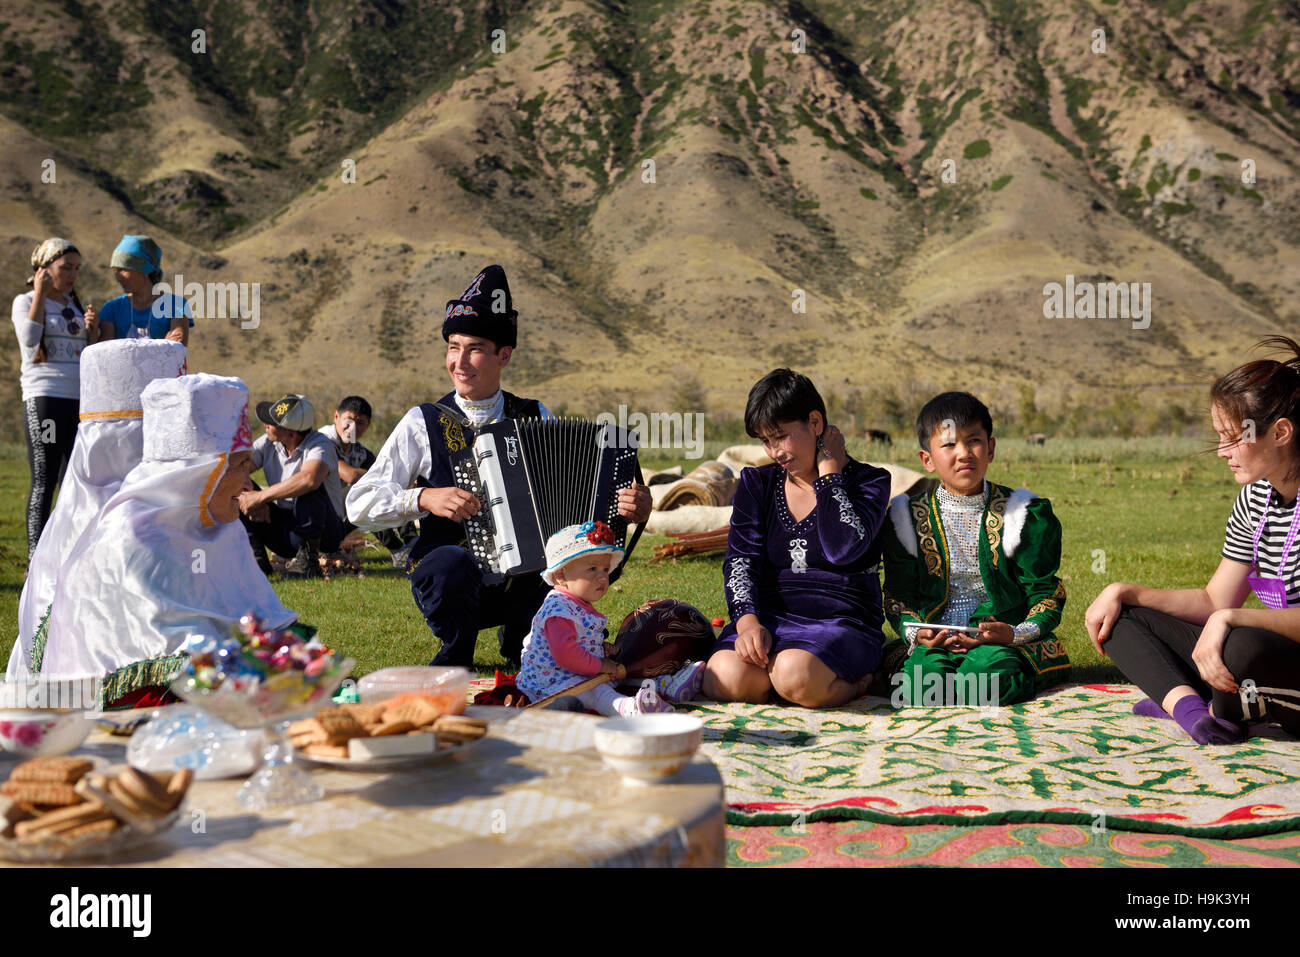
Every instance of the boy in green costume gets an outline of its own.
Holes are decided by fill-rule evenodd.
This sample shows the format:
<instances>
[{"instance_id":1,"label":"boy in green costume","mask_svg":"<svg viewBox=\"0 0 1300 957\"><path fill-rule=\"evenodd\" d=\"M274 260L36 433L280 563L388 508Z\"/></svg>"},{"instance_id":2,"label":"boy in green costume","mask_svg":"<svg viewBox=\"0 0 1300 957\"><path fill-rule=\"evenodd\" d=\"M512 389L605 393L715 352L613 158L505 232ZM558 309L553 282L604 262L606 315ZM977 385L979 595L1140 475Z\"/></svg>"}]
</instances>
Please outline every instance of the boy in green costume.
<instances>
[{"instance_id":1,"label":"boy in green costume","mask_svg":"<svg viewBox=\"0 0 1300 957\"><path fill-rule=\"evenodd\" d=\"M1068 677L1070 663L1061 643L1053 634L1061 619L1067 595L1058 577L1062 529L1047 500L1024 488L1015 490L984 480L995 449L991 416L986 406L969 393L947 392L928 401L916 420L921 463L941 481L934 489L893 498L884 532L884 608L890 624L911 646L901 671L892 677L894 706L1005 705L1023 701ZM942 626L979 626L978 635L949 630Z\"/></svg>"}]
</instances>

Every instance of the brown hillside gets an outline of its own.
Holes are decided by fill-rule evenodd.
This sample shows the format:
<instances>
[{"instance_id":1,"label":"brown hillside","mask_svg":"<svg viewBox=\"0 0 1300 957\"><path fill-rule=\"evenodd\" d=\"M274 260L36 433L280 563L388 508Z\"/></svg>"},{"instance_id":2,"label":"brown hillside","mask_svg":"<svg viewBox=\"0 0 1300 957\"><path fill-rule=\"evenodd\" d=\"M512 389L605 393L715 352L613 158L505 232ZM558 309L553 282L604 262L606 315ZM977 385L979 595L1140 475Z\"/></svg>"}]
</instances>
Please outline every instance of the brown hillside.
<instances>
[{"instance_id":1,"label":"brown hillside","mask_svg":"<svg viewBox=\"0 0 1300 957\"><path fill-rule=\"evenodd\" d=\"M697 380L710 410L738 412L750 382L778 363L797 366L833 393L905 382L975 389L1013 408L1018 385L1030 382L1042 407L1109 402L1122 394L1189 400L1263 334L1300 330L1300 238L1296 170L1300 6L1140 0L1126 4L955 0L802 2L498 3L299 2L287 8L234 0L169 4L0 1L0 147L10 159L0 180L5 288L20 293L30 250L43 235L67 235L87 253L82 298L116 295L106 261L121 232L151 232L164 247L167 279L261 283L261 326L243 331L235 319L202 319L194 331L192 368L242 376L259 395L289 388L329 401L354 390L395 408L445 391L440 327L443 304L486 262L505 264L521 319L521 342L507 384L569 408L667 407ZM1043 285L1075 278L1152 284L1151 328L1120 319L1044 319ZM41 183L42 159L57 160L57 184ZM206 28L207 53L192 53L192 30ZM793 290L805 292L806 313L791 312ZM1254 161L1256 182L1242 182L1242 160ZM1095 29L1106 31L1106 53L1093 52ZM343 182L343 161L355 160L355 183ZM15 381L17 349L3 357Z\"/></svg>"}]
</instances>

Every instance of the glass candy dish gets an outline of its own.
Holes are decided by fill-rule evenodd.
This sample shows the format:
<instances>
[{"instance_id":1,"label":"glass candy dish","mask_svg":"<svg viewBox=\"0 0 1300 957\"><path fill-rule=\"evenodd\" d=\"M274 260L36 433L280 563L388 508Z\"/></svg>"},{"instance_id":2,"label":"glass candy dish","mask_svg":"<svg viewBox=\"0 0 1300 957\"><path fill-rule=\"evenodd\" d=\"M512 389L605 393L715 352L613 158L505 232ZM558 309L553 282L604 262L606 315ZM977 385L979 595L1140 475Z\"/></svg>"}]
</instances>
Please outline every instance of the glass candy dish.
<instances>
[{"instance_id":1,"label":"glass candy dish","mask_svg":"<svg viewBox=\"0 0 1300 957\"><path fill-rule=\"evenodd\" d=\"M245 615L231 639L195 638L185 647L191 658L172 682L171 690L185 701L203 709L238 729L266 728L267 743L262 766L241 788L236 797L242 808L255 811L276 806L303 803L320 799L324 791L294 764L292 745L286 733L289 725L330 704L333 695L356 663L331 652L315 641L304 641L301 632L266 630L252 615Z\"/></svg>"}]
</instances>

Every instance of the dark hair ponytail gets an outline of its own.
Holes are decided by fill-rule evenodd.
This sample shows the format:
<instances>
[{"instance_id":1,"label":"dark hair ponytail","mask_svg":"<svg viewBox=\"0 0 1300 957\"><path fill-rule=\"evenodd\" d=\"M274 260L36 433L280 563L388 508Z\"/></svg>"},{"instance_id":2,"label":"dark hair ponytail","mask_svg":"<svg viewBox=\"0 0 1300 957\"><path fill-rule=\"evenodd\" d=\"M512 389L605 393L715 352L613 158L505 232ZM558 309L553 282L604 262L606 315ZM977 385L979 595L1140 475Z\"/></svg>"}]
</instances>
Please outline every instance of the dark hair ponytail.
<instances>
[{"instance_id":1,"label":"dark hair ponytail","mask_svg":"<svg viewBox=\"0 0 1300 957\"><path fill-rule=\"evenodd\" d=\"M1300 471L1300 343L1286 336L1274 335L1260 340L1255 348L1275 348L1290 355L1281 361L1270 359L1255 360L1240 366L1215 381L1211 388L1211 404L1216 407L1239 428L1248 420L1253 422L1258 434L1281 418L1287 418L1293 425L1293 438L1290 446L1292 465L1288 472L1288 478Z\"/></svg>"}]
</instances>

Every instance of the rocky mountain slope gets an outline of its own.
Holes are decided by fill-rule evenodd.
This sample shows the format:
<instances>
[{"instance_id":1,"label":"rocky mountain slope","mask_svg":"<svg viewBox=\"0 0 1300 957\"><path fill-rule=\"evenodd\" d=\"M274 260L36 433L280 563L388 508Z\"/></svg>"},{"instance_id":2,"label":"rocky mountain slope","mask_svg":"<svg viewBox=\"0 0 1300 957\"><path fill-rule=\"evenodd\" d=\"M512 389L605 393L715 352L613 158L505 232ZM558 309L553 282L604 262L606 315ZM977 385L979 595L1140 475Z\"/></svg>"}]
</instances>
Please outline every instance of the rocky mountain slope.
<instances>
[{"instance_id":1,"label":"rocky mountain slope","mask_svg":"<svg viewBox=\"0 0 1300 957\"><path fill-rule=\"evenodd\" d=\"M181 0L173 3L0 0L1 277L19 293L31 249L43 235L67 235L88 252L82 298L116 295L106 261L121 232L150 232L164 245L167 280L262 284L258 328L207 316L194 331L192 368L242 375L259 394L296 389L329 401L354 390L395 408L443 392L441 309L485 263L504 263L521 317L521 342L506 383L577 411L698 408L738 413L750 382L778 364L809 372L827 393L871 392L911 402L932 387L968 387L1014 413L1028 383L1039 408L1203 401L1205 383L1267 333L1300 331L1300 206L1295 155L1300 131L1300 3L1188 0L1003 0L527 2ZM1149 327L1126 318L1044 317L1044 285L1074 281L1150 283ZM57 181L41 182L51 158ZM16 348L2 359L16 373Z\"/></svg>"}]
</instances>

